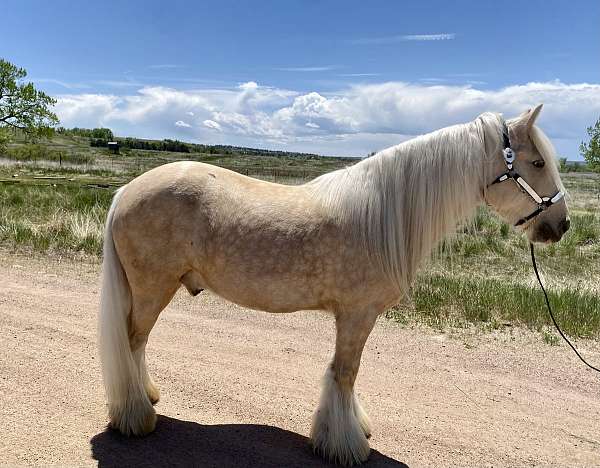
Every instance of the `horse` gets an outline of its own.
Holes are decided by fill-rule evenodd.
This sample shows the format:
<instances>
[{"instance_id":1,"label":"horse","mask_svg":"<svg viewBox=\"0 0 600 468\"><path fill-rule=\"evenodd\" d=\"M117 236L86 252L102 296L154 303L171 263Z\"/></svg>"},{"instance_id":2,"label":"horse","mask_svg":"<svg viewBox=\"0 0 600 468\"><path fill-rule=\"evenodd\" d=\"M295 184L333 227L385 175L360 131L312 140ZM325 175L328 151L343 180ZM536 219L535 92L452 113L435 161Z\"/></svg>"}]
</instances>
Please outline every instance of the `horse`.
<instances>
[{"instance_id":1,"label":"horse","mask_svg":"<svg viewBox=\"0 0 600 468\"><path fill-rule=\"evenodd\" d=\"M148 337L159 316L182 284L192 296L206 290L242 306L274 313L285 313L301 310L324 310L334 315L336 327L335 354L325 373L320 401L312 419L310 438L314 450L330 461L349 466L366 461L370 452L371 423L353 391L363 348L378 316L391 306L405 299L419 266L446 235L472 216L479 205L488 204L500 217L528 236L529 242L556 243L569 228L568 210L552 144L535 122L541 105L507 121L499 113L483 113L471 122L447 127L393 146L348 167L321 176L302 185L290 186L259 180L208 164L186 161L171 163L149 170L117 190L106 220L99 322L99 348L111 427L126 435L142 436L154 430L157 418L153 406L159 399L159 391L148 373L144 355Z\"/></svg>"}]
</instances>

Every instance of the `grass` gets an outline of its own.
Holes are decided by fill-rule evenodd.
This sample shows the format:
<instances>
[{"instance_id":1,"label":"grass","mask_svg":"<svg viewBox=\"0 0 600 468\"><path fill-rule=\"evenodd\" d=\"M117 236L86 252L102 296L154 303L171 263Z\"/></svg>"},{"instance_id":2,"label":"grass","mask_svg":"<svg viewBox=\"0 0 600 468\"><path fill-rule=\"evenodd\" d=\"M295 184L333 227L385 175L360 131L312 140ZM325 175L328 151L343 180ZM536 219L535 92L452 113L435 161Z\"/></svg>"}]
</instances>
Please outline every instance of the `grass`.
<instances>
[{"instance_id":1,"label":"grass","mask_svg":"<svg viewBox=\"0 0 600 468\"><path fill-rule=\"evenodd\" d=\"M14 146L9 148L3 156L7 159L20 162L39 161L49 161L61 164L64 162L65 164L84 165L89 165L94 163L96 158L93 154L85 152L78 152L71 150L59 150L51 149L46 146L39 144L27 144L29 145Z\"/></svg>"},{"instance_id":2,"label":"grass","mask_svg":"<svg viewBox=\"0 0 600 468\"><path fill-rule=\"evenodd\" d=\"M27 247L42 252L52 251L65 252L81 252L92 255L100 255L101 251L104 220L112 197L112 191L92 188L76 185L67 185L47 186L20 184L10 185L0 184L0 241L4 246L19 247Z\"/></svg>"},{"instance_id":3,"label":"grass","mask_svg":"<svg viewBox=\"0 0 600 468\"><path fill-rule=\"evenodd\" d=\"M522 325L541 332L553 323L547 313L543 295L540 289L534 286L528 286L503 279L493 279L466 277L456 277L439 274L423 274L417 280L413 289L411 306L395 307L387 315L403 323L416 316L426 324L439 328L450 326L457 326L461 327L472 324L478 324L492 328L498 328L505 322ZM600 332L600 296L574 287L549 291L549 297L558 322L567 334L578 337L598 337Z\"/></svg>"}]
</instances>

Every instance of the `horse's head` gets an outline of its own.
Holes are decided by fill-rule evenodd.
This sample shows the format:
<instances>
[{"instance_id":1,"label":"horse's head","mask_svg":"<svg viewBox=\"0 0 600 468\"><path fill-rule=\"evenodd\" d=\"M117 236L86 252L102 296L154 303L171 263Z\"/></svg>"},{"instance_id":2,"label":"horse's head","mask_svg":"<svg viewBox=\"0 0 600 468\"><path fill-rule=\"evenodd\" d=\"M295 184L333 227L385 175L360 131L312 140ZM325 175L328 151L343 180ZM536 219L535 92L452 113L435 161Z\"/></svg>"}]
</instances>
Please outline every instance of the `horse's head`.
<instances>
[{"instance_id":1,"label":"horse's head","mask_svg":"<svg viewBox=\"0 0 600 468\"><path fill-rule=\"evenodd\" d=\"M489 177L485 198L487 203L505 220L525 232L531 242L551 243L559 241L564 233L569 229L570 222L564 195L564 188L560 180L557 163L551 143L543 133L534 123L542 108L541 104L534 109L530 109L519 116L506 122L501 151L496 151L488 173Z\"/></svg>"}]
</instances>

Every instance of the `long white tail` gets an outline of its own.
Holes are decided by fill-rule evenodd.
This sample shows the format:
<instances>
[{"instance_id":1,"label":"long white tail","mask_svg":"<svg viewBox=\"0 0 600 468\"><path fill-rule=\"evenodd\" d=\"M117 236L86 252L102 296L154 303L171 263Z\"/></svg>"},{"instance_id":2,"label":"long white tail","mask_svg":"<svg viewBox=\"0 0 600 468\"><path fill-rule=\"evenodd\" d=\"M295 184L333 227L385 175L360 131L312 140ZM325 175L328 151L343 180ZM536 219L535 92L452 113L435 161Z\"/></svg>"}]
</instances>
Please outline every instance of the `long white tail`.
<instances>
[{"instance_id":1,"label":"long white tail","mask_svg":"<svg viewBox=\"0 0 600 468\"><path fill-rule=\"evenodd\" d=\"M124 187L116 192L107 217L103 249L102 283L98 331L99 335L99 348L104 384L108 403L111 426L127 435L133 434L140 435L150 432L154 429L156 418L155 412L145 390L139 366L135 361L130 346L128 328L128 316L131 312L132 302L131 290L113 241L112 226L114 212L123 191Z\"/></svg>"}]
</instances>

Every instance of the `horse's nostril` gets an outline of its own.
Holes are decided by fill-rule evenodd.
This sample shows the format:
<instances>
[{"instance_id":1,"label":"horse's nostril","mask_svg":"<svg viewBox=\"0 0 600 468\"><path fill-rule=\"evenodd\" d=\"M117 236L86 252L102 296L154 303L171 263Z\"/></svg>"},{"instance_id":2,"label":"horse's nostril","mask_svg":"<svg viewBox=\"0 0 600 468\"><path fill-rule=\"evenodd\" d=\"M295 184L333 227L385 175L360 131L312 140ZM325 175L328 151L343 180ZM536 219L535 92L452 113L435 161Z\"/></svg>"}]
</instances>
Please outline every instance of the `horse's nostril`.
<instances>
[{"instance_id":1,"label":"horse's nostril","mask_svg":"<svg viewBox=\"0 0 600 468\"><path fill-rule=\"evenodd\" d=\"M567 232L569 230L570 226L570 219L564 219L560 224L561 233L563 234Z\"/></svg>"}]
</instances>

